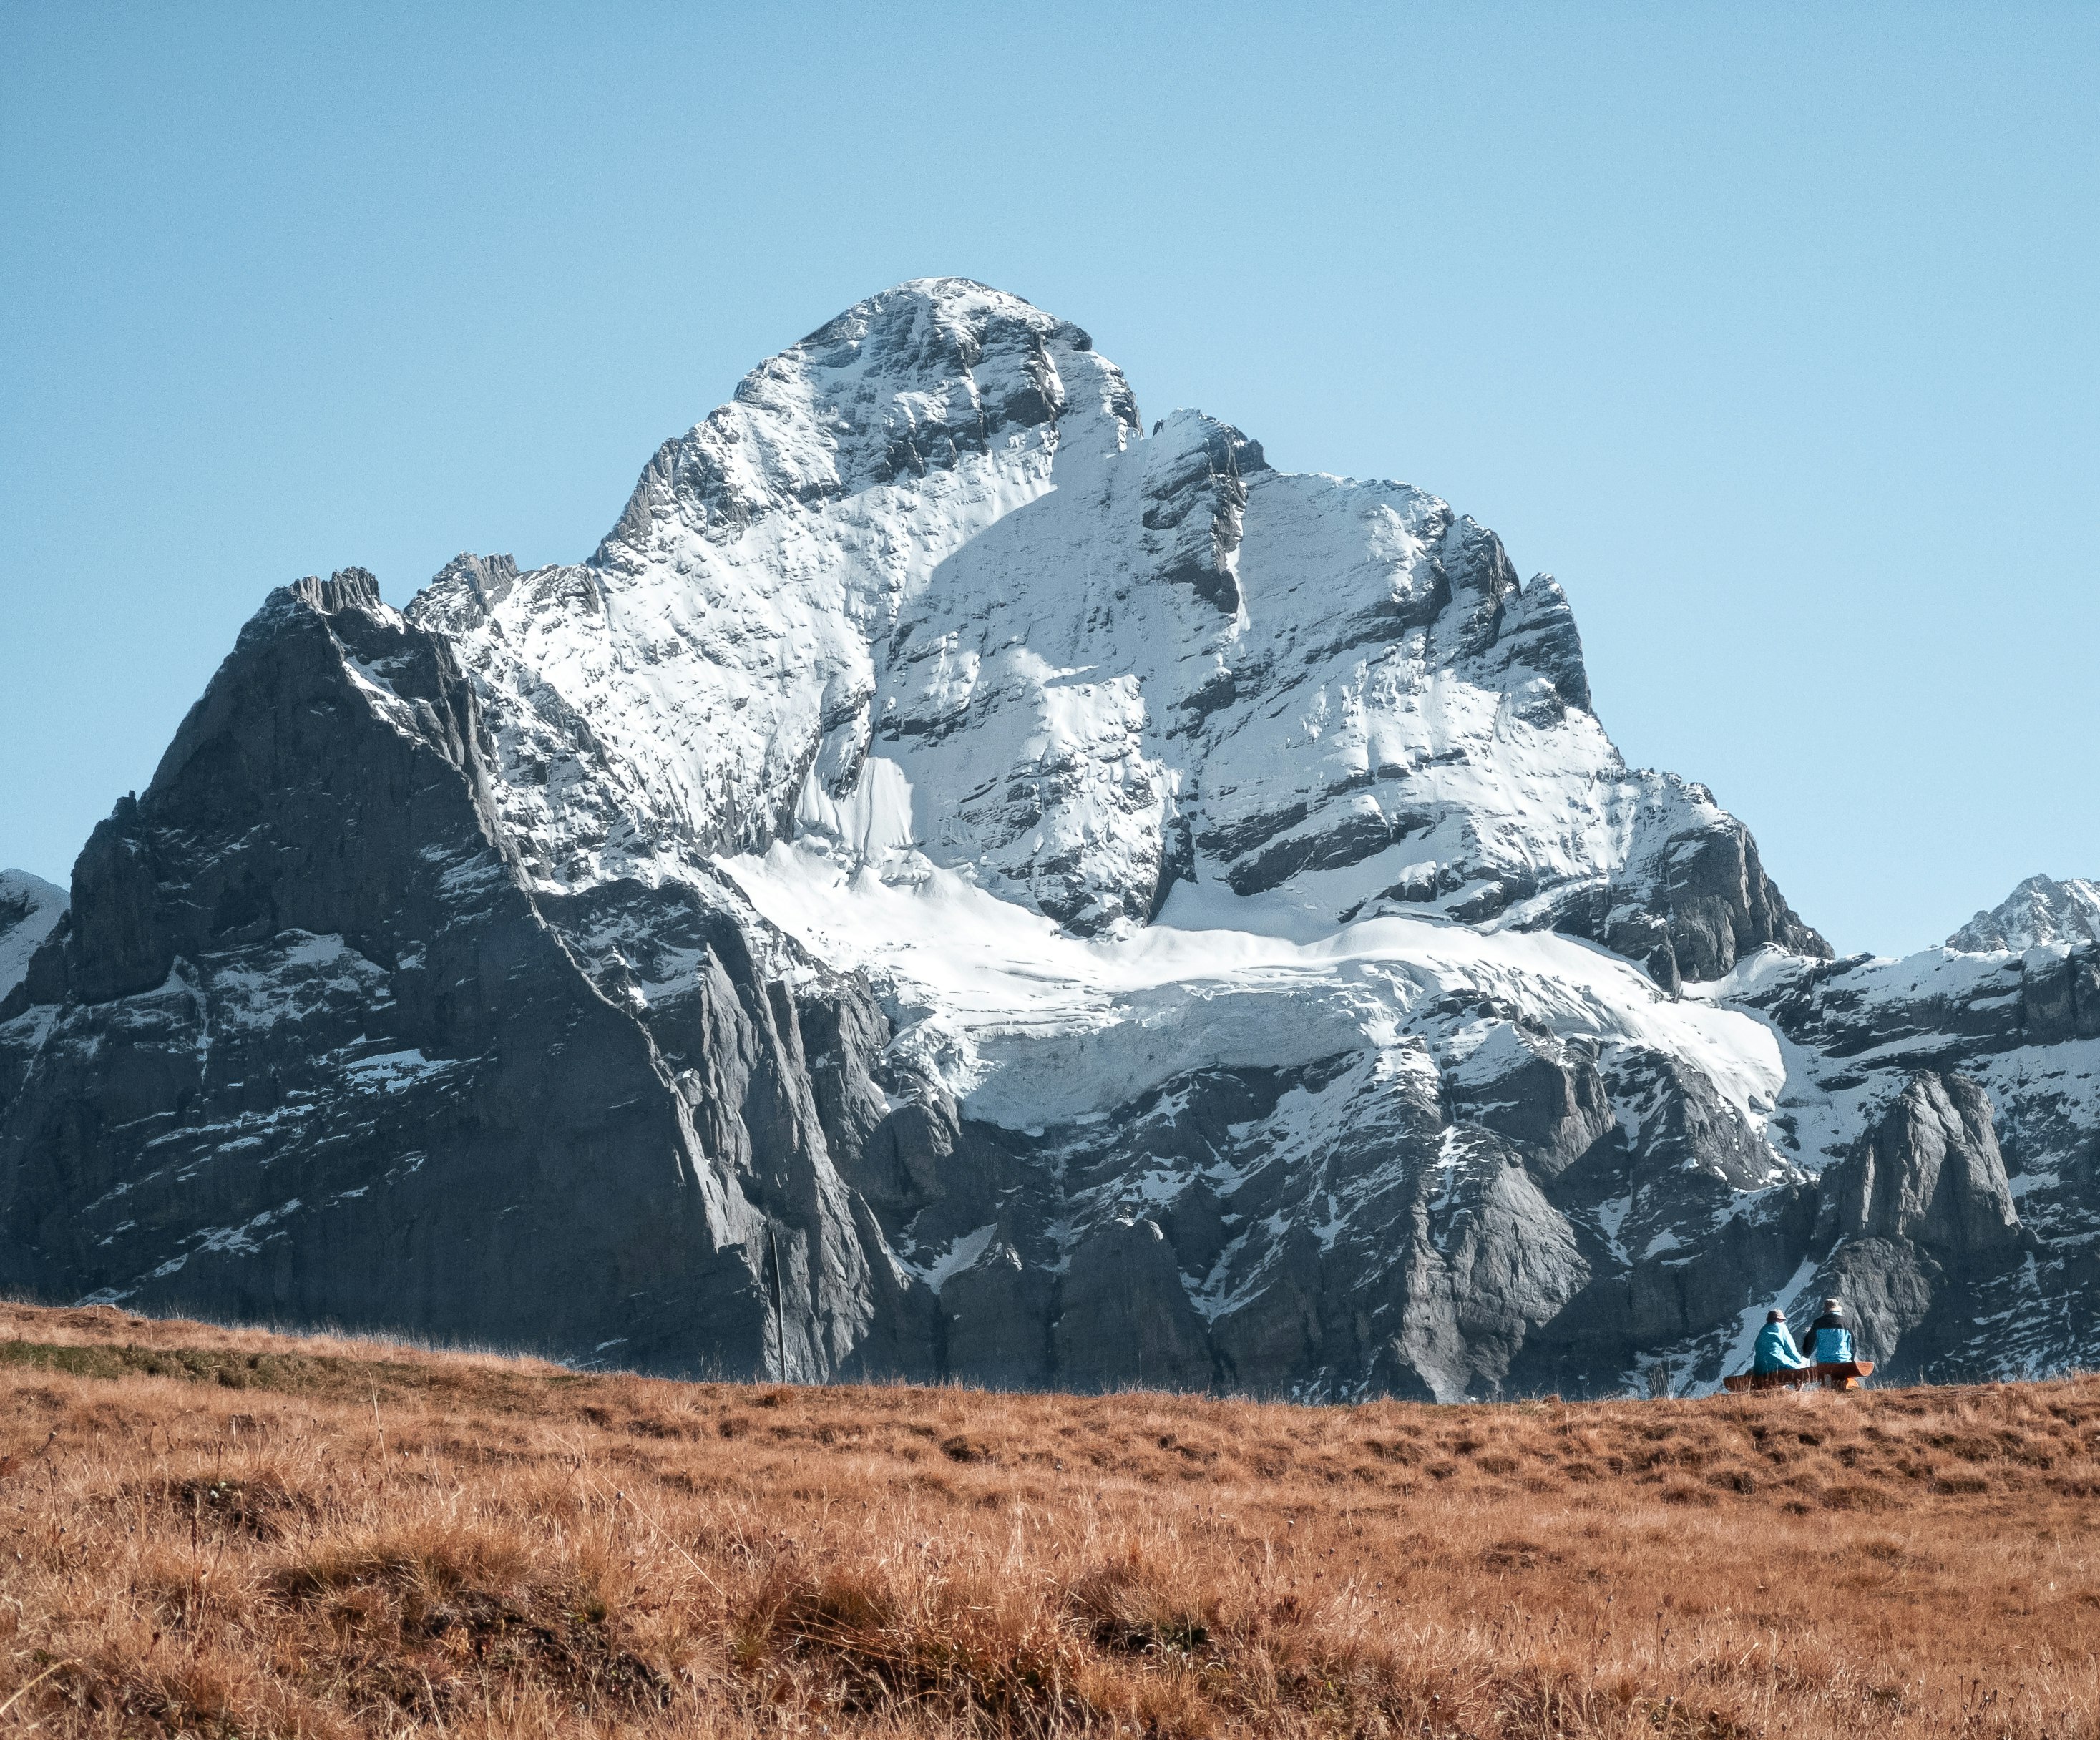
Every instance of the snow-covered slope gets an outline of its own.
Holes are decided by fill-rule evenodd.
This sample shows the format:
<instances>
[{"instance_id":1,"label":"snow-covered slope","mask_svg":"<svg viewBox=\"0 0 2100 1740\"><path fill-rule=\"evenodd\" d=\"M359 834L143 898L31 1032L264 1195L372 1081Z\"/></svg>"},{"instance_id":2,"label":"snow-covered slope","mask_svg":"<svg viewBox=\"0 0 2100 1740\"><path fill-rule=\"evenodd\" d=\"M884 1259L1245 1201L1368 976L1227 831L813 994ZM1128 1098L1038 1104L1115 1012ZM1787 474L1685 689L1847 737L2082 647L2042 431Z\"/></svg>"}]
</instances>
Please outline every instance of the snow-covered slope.
<instances>
[{"instance_id":1,"label":"snow-covered slope","mask_svg":"<svg viewBox=\"0 0 2100 1740\"><path fill-rule=\"evenodd\" d=\"M1840 1284L1860 1297L1873 1352L1901 1368L2072 1358L2089 1319L2051 1302L2087 1295L2095 951L2022 931L2027 952L1836 963L1767 879L1748 831L1697 784L1625 766L1593 711L1573 614L1550 576L1521 582L1494 535L1413 487L1277 472L1246 434L1190 410L1145 428L1126 381L1078 328L975 283L929 279L875 296L751 373L730 403L661 450L589 562L522 574L504 557L461 557L403 614L356 571L273 593L140 798L99 830L75 871L73 920L0 1005L0 1279L81 1294L415 1324L661 1368L906 1372L1001 1383L1220 1385L1308 1394L1467 1394L1710 1383L1744 1354L1767 1304Z\"/></svg>"},{"instance_id":2,"label":"snow-covered slope","mask_svg":"<svg viewBox=\"0 0 2100 1740\"><path fill-rule=\"evenodd\" d=\"M803 848L776 844L764 857L731 859L727 866L760 911L822 958L865 973L899 1012L919 1063L974 1117L1012 1129L1068 1122L1131 1102L1176 1076L1207 1067L1296 1067L1354 1048L1430 1049L1471 1059L1478 1036L1442 1006L1455 994L1499 999L1545 1037L1666 1052L1699 1069L1734 1108L1754 1121L1771 1107L1784 1081L1777 1046L1762 1024L1723 1007L1666 995L1628 963L1595 946L1555 935L1473 927L1415 912L1360 919L1305 942L1238 929L1182 929L1164 923L1116 938L1078 939L942 870L888 883Z\"/></svg>"},{"instance_id":3,"label":"snow-covered slope","mask_svg":"<svg viewBox=\"0 0 2100 1740\"><path fill-rule=\"evenodd\" d=\"M487 689L498 725L501 806L528 870L549 888L628 874L652 881L798 831L825 835L881 866L899 844L1083 933L1143 924L1181 890L1264 896L1233 923L1318 931L1348 914L1403 905L1589 934L1673 976L1713 976L1767 940L1826 953L1767 883L1747 835L1698 786L1626 768L1592 714L1573 617L1550 577L1521 586L1495 537L1418 489L1274 472L1251 440L1203 415L1181 412L1144 437L1128 386L1079 329L982 285L925 280L871 298L747 377L734 402L660 452L591 563L518 575L503 558L460 558L411 609L452 641Z\"/></svg>"},{"instance_id":4,"label":"snow-covered slope","mask_svg":"<svg viewBox=\"0 0 2100 1740\"><path fill-rule=\"evenodd\" d=\"M68 904L65 892L20 869L0 871L0 998L4 998L25 977L31 957L64 915Z\"/></svg>"},{"instance_id":5,"label":"snow-covered slope","mask_svg":"<svg viewBox=\"0 0 2100 1740\"><path fill-rule=\"evenodd\" d=\"M2081 879L2056 879L2037 874L2022 882L1998 908L1980 912L1948 940L1948 948L1970 952L2019 951L2040 945L2100 940L2100 883Z\"/></svg>"},{"instance_id":6,"label":"snow-covered slope","mask_svg":"<svg viewBox=\"0 0 2100 1740\"><path fill-rule=\"evenodd\" d=\"M714 850L765 842L787 826L819 741L867 705L876 652L905 599L972 537L1049 487L1053 460L1065 448L1114 449L1137 434L1129 389L1079 330L982 287L946 280L873 297L751 373L730 403L659 452L591 563L518 575L505 558L460 558L415 601L414 619L447 636L496 702L500 802L529 872L544 885L565 888L620 874L653 880L703 862Z\"/></svg>"}]
</instances>

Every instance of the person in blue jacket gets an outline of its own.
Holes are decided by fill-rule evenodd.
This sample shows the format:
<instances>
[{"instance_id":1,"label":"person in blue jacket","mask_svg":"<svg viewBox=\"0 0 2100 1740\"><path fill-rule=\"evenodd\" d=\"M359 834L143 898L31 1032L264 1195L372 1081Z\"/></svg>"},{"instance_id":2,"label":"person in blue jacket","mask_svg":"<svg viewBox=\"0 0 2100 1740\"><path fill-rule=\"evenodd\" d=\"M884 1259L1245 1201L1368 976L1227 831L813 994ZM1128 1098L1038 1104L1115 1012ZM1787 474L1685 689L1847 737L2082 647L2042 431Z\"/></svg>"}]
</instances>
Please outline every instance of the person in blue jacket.
<instances>
[{"instance_id":1,"label":"person in blue jacket","mask_svg":"<svg viewBox=\"0 0 2100 1740\"><path fill-rule=\"evenodd\" d=\"M1852 1363L1855 1357L1855 1342L1841 1302L1833 1297L1823 1301L1823 1312L1811 1325L1809 1353L1816 1364Z\"/></svg>"},{"instance_id":2,"label":"person in blue jacket","mask_svg":"<svg viewBox=\"0 0 2100 1740\"><path fill-rule=\"evenodd\" d=\"M1753 1372L1763 1373L1803 1369L1811 1363L1794 1343L1782 1311L1769 1311L1764 1328L1759 1333L1755 1343Z\"/></svg>"}]
</instances>

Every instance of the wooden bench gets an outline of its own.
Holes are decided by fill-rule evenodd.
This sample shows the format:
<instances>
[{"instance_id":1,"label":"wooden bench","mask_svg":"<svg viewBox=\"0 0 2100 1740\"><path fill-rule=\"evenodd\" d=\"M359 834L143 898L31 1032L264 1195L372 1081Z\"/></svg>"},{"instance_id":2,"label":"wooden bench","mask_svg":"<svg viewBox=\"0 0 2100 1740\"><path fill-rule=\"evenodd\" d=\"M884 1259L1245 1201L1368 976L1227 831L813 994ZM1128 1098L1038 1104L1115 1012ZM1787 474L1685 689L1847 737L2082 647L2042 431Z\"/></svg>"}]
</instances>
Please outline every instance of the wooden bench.
<instances>
[{"instance_id":1,"label":"wooden bench","mask_svg":"<svg viewBox=\"0 0 2100 1740\"><path fill-rule=\"evenodd\" d=\"M1875 1369L1873 1361L1855 1361L1818 1363L1802 1368L1767 1372L1751 1372L1723 1377L1723 1388L1732 1394L1753 1393L1820 1383L1830 1389L1847 1391L1860 1389L1861 1381Z\"/></svg>"}]
</instances>

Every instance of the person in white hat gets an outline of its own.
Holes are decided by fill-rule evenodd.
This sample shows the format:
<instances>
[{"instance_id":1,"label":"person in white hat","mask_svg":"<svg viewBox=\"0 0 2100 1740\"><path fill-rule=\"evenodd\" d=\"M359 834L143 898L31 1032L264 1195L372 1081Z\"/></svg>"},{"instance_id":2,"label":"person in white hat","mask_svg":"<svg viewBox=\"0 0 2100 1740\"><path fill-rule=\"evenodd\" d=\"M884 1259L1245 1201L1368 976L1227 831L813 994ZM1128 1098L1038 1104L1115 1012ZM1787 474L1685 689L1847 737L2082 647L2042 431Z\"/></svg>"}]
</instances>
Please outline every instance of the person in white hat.
<instances>
[{"instance_id":1,"label":"person in white hat","mask_svg":"<svg viewBox=\"0 0 2100 1740\"><path fill-rule=\"evenodd\" d=\"M1824 1299L1822 1313L1810 1326L1808 1353L1817 1364L1848 1363L1855 1359L1855 1344L1842 1302L1834 1297Z\"/></svg>"}]
</instances>

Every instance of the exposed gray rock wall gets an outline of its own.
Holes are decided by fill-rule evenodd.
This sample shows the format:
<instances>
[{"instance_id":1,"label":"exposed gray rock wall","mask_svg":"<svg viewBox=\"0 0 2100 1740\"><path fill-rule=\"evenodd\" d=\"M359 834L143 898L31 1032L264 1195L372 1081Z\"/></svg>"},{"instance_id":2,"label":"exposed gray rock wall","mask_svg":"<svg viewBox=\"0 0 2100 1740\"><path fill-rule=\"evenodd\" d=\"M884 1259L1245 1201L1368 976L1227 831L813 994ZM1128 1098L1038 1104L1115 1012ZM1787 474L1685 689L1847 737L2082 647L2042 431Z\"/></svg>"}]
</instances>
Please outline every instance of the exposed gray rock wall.
<instances>
[{"instance_id":1,"label":"exposed gray rock wall","mask_svg":"<svg viewBox=\"0 0 2100 1740\"><path fill-rule=\"evenodd\" d=\"M1835 1243L1823 1266L1829 1289L1846 1301L1862 1357L1877 1360L1895 1376L1922 1370L1919 1345L1961 1344L1974 1322L1960 1322L1961 1312L2019 1260L2022 1229L1992 1125L1992 1108L1982 1086L1967 1077L1927 1071L1915 1075L1846 1159L1824 1174L1815 1238ZM1949 1321L1932 1324L1935 1313Z\"/></svg>"},{"instance_id":2,"label":"exposed gray rock wall","mask_svg":"<svg viewBox=\"0 0 2100 1740\"><path fill-rule=\"evenodd\" d=\"M1855 1156L1823 1174L1824 1206L1818 1228L1843 1238L1905 1239L1957 1255L2002 1249L2018 1244L2019 1223L1993 1128L1990 1101L1980 1086L1967 1077L1926 1071L1917 1074L1861 1142Z\"/></svg>"},{"instance_id":3,"label":"exposed gray rock wall","mask_svg":"<svg viewBox=\"0 0 2100 1740\"><path fill-rule=\"evenodd\" d=\"M896 1280L836 1174L813 1081L833 1084L829 1128L849 1140L875 1118L865 1069L885 1037L881 1017L856 986L802 969L799 998L735 897L612 885L575 901L536 898L521 886L485 799L485 727L446 646L381 605L368 576L354 571L273 594L183 726L149 789L97 829L77 868L72 923L38 954L32 1008L0 1029L18 1059L0 1112L0 1274L39 1292L245 1317L388 1327L680 1370L761 1368L783 1346L790 1372L933 1368L929 1300ZM635 985L676 952L680 989L651 1003ZM786 1327L773 1323L775 1251Z\"/></svg>"}]
</instances>

